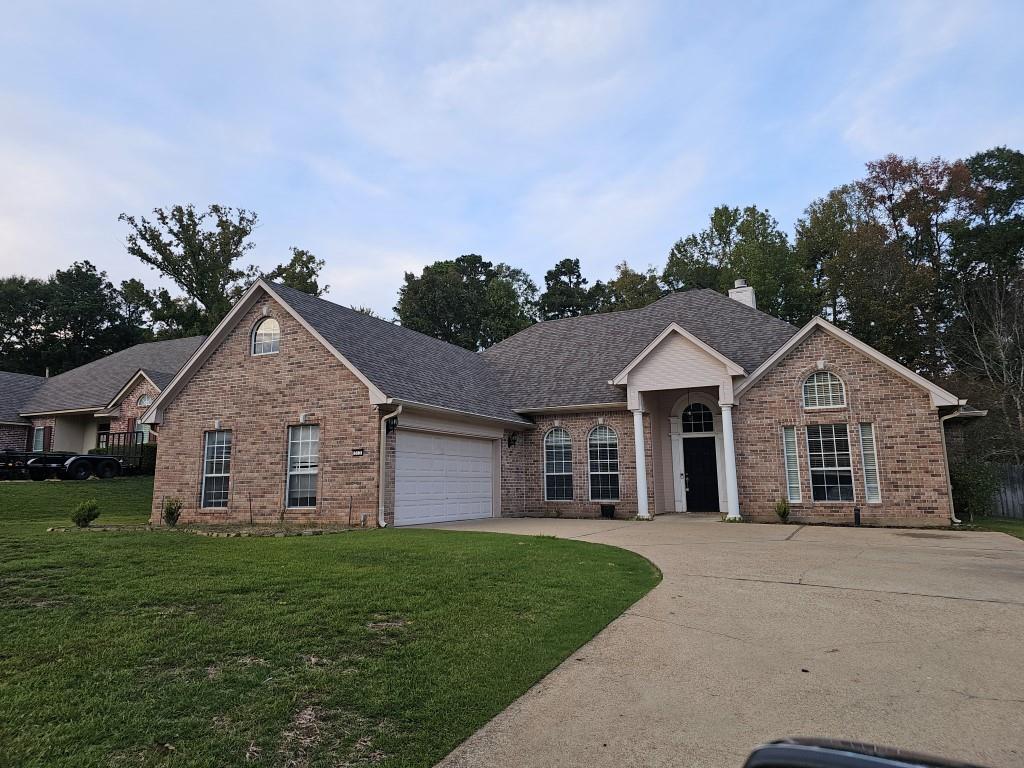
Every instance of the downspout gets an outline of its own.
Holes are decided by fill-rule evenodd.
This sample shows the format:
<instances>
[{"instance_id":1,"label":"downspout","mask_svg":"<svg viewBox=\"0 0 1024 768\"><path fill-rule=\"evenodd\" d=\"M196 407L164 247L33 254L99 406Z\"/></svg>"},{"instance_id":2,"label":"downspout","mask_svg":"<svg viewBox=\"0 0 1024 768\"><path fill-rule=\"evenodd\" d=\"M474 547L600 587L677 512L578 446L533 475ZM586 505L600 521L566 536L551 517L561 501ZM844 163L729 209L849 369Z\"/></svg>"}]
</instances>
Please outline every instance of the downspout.
<instances>
[{"instance_id":1,"label":"downspout","mask_svg":"<svg viewBox=\"0 0 1024 768\"><path fill-rule=\"evenodd\" d=\"M382 528L386 527L385 512L384 494L386 474L386 449L387 421L390 419L397 419L404 407L400 404L395 411L382 417L380 424L379 455L378 516L378 526Z\"/></svg>"},{"instance_id":2,"label":"downspout","mask_svg":"<svg viewBox=\"0 0 1024 768\"><path fill-rule=\"evenodd\" d=\"M945 422L950 419L955 417L961 415L959 409L939 418L942 435L942 440L944 456L945 476L946 474L948 499L950 506L950 520L953 525L959 525L963 522L956 517L955 513L952 488L945 429Z\"/></svg>"}]
</instances>

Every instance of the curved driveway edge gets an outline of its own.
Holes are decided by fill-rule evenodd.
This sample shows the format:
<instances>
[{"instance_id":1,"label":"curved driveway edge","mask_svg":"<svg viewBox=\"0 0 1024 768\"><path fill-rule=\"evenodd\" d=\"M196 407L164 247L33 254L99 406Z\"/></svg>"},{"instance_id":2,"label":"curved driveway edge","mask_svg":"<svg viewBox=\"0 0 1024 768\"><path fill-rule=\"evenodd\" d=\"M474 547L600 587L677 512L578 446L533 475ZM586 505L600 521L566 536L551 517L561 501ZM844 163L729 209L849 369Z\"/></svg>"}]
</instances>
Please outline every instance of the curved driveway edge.
<instances>
[{"instance_id":1,"label":"curved driveway edge","mask_svg":"<svg viewBox=\"0 0 1024 768\"><path fill-rule=\"evenodd\" d=\"M662 569L664 581L440 763L445 768L587 766L707 766L739 768L750 750L762 742L789 735L855 739L918 750L1002 768L1024 763L1024 542L998 533L730 524L707 518L670 515L649 522L537 519L492 519L433 526L440 528L557 536L620 546L646 556Z\"/></svg>"}]
</instances>

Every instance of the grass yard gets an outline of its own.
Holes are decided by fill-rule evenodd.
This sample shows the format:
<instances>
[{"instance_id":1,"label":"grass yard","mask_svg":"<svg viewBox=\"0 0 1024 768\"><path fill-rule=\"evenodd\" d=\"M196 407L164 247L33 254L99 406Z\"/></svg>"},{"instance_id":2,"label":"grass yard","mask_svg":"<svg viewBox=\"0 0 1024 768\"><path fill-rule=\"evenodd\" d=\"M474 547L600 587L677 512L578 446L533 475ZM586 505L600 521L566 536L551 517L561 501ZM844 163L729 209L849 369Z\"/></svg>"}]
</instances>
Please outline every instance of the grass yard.
<instances>
[{"instance_id":1,"label":"grass yard","mask_svg":"<svg viewBox=\"0 0 1024 768\"><path fill-rule=\"evenodd\" d=\"M976 529L1002 532L1019 538L1024 539L1024 520L1018 519L987 517L989 518L979 518L972 524Z\"/></svg>"},{"instance_id":2,"label":"grass yard","mask_svg":"<svg viewBox=\"0 0 1024 768\"><path fill-rule=\"evenodd\" d=\"M97 497L102 511L96 524L146 521L152 482L136 479L74 483L0 483L0 765L39 766L335 766L340 765L431 766L657 583L661 576L644 558L615 548L556 539L422 530L367 531L306 538L207 538L178 533L45 533L47 525L68 525L71 506L85 498Z\"/></svg>"}]
</instances>

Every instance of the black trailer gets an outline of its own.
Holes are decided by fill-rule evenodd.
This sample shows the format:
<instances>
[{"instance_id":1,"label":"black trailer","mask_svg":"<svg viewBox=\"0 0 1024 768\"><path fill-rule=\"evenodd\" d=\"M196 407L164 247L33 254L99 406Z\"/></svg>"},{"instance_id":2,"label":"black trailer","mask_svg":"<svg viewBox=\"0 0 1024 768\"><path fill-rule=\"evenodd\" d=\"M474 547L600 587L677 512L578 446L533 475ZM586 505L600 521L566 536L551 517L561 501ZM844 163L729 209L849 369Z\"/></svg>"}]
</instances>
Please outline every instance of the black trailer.
<instances>
[{"instance_id":1,"label":"black trailer","mask_svg":"<svg viewBox=\"0 0 1024 768\"><path fill-rule=\"evenodd\" d=\"M120 476L124 470L123 462L116 456L97 454L80 454L68 452L47 452L43 453L31 452L3 451L0 455L0 479L28 479L40 481L52 478L71 480L85 480L92 476L107 479Z\"/></svg>"}]
</instances>

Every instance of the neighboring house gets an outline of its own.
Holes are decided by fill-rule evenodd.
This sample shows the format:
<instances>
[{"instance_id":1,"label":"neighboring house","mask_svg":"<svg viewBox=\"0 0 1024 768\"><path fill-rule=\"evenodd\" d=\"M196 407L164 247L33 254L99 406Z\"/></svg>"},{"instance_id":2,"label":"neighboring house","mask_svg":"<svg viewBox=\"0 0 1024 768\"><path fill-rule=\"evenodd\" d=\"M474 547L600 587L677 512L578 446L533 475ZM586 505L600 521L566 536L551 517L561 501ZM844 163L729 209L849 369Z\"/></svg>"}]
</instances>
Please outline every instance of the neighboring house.
<instances>
[{"instance_id":1,"label":"neighboring house","mask_svg":"<svg viewBox=\"0 0 1024 768\"><path fill-rule=\"evenodd\" d=\"M142 417L160 430L152 519L168 497L181 499L185 522L283 522L403 525L494 516L641 517L670 512L718 512L754 520L774 520L776 503L787 499L793 521L851 523L857 510L865 524L945 526L952 514L941 417L958 415L963 401L819 318L799 329L757 310L752 289L741 284L727 297L707 289L671 294L643 309L542 322L478 354L277 284L258 281L247 291Z\"/></svg>"},{"instance_id":2,"label":"neighboring house","mask_svg":"<svg viewBox=\"0 0 1024 768\"><path fill-rule=\"evenodd\" d=\"M98 446L102 433L141 432L141 441L150 440L149 427L137 419L152 403L161 390L201 344L205 337L197 337L140 344L52 377L25 376L20 374L0 373L0 447L20 450L85 452Z\"/></svg>"}]
</instances>

